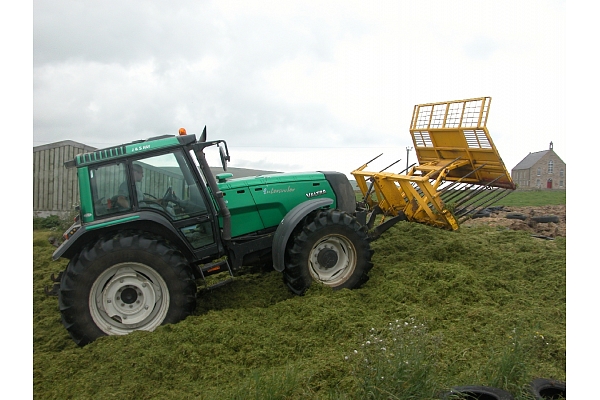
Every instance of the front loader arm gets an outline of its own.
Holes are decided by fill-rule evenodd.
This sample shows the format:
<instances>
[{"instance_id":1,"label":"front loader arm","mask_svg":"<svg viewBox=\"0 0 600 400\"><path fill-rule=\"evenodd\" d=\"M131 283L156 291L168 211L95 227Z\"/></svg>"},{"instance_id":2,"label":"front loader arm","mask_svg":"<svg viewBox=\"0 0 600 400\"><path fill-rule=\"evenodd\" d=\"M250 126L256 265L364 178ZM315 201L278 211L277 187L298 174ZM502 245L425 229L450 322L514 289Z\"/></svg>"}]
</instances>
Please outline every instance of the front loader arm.
<instances>
[{"instance_id":1,"label":"front loader arm","mask_svg":"<svg viewBox=\"0 0 600 400\"><path fill-rule=\"evenodd\" d=\"M365 171L368 162L352 172L363 195L366 207L384 215L381 224L388 217L404 215L408 221L423 223L446 229L457 230L460 222L464 221L483 208L493 204L516 188L502 161L485 125L491 99L486 97L465 100L417 105L414 110L410 131L420 165L409 168L405 174Z\"/></svg>"}]
</instances>

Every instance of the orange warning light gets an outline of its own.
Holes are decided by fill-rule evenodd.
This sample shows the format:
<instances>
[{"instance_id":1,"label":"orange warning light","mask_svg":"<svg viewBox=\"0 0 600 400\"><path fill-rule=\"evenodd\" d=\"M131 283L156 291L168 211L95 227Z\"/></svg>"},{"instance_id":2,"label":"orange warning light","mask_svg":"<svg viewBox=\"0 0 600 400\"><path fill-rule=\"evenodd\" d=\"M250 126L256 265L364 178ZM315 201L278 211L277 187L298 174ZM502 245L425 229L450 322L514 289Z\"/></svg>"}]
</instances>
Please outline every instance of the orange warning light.
<instances>
[{"instance_id":1,"label":"orange warning light","mask_svg":"<svg viewBox=\"0 0 600 400\"><path fill-rule=\"evenodd\" d=\"M180 128L179 131L179 135L186 135L186 129L184 128Z\"/></svg>"}]
</instances>

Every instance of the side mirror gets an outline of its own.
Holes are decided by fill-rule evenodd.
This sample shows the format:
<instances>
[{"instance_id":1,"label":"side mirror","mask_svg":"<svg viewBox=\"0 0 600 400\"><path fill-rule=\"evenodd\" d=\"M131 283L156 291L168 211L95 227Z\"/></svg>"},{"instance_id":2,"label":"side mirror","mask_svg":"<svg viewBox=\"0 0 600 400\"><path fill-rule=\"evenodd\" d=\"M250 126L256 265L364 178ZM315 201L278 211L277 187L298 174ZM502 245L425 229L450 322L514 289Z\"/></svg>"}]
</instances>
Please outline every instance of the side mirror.
<instances>
[{"instance_id":1,"label":"side mirror","mask_svg":"<svg viewBox=\"0 0 600 400\"><path fill-rule=\"evenodd\" d=\"M227 155L225 150L223 146L220 143L219 146L219 150L222 166L224 171L227 171L227 162L231 160L230 159L229 155Z\"/></svg>"}]
</instances>

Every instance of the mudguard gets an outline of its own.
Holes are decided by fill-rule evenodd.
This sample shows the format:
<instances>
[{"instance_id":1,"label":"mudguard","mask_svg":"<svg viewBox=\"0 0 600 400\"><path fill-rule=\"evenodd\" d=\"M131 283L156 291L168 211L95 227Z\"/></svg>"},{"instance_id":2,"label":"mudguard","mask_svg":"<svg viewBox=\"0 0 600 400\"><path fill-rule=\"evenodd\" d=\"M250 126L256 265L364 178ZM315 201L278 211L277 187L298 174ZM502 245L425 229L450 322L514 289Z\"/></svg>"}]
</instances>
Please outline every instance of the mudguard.
<instances>
[{"instance_id":1,"label":"mudguard","mask_svg":"<svg viewBox=\"0 0 600 400\"><path fill-rule=\"evenodd\" d=\"M309 213L319 208L333 204L333 200L329 198L322 198L306 201L296 206L287 213L277 228L273 239L272 252L273 266L276 271L282 272L285 267L284 259L286 246L291 234L300 221Z\"/></svg>"},{"instance_id":2,"label":"mudguard","mask_svg":"<svg viewBox=\"0 0 600 400\"><path fill-rule=\"evenodd\" d=\"M55 251L51 257L55 261L62 257L69 259L77 253L85 244L98 239L107 230L119 225L127 223L127 229L136 229L149 228L151 223L155 226L162 228L162 235L177 243L183 243L177 232L169 221L164 216L152 212L142 211L124 216L118 216L82 226L67 240L64 241ZM191 254L185 245L180 249L187 255Z\"/></svg>"}]
</instances>

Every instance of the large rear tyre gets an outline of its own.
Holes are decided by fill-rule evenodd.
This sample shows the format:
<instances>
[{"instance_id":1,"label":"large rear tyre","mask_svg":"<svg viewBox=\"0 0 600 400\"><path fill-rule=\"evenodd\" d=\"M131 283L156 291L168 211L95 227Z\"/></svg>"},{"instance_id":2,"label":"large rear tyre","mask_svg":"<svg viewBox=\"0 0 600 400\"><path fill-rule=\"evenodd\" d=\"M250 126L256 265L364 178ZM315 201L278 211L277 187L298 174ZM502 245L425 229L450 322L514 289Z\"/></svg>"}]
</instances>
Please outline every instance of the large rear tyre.
<instances>
[{"instance_id":1,"label":"large rear tyre","mask_svg":"<svg viewBox=\"0 0 600 400\"><path fill-rule=\"evenodd\" d=\"M369 244L366 227L362 226L354 217L347 213L337 210L331 210L318 213L314 219L308 221L301 231L296 234L287 250L285 268L283 272L284 281L293 293L303 295L314 280L335 289L347 288L351 289L358 288L368 280L368 273L373 266L371 262L372 251Z\"/></svg>"},{"instance_id":2,"label":"large rear tyre","mask_svg":"<svg viewBox=\"0 0 600 400\"><path fill-rule=\"evenodd\" d=\"M196 307L196 286L188 263L182 254L162 240L135 234L126 234L110 238L101 239L92 246L83 249L80 254L72 259L62 277L59 292L59 306L63 324L72 338L79 346L83 346L102 336L109 335L124 335L137 330L151 331L164 324L179 322L188 316Z\"/></svg>"}]
</instances>

